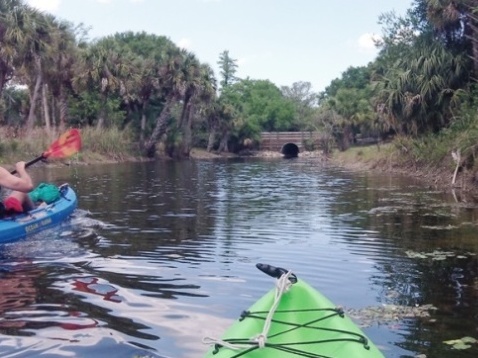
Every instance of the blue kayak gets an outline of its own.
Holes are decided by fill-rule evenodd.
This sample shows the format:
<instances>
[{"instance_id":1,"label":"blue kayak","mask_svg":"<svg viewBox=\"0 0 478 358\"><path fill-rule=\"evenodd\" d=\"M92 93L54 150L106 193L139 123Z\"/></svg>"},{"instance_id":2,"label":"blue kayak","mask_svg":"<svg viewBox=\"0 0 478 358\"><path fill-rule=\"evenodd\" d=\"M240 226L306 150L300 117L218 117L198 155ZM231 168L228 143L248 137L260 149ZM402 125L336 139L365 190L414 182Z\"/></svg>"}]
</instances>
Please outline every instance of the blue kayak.
<instances>
[{"instance_id":1,"label":"blue kayak","mask_svg":"<svg viewBox=\"0 0 478 358\"><path fill-rule=\"evenodd\" d=\"M37 233L41 231L59 224L66 220L73 212L77 206L77 198L76 194L72 188L64 183L60 188L61 197L51 204L37 208L26 213L7 217L0 219L0 244L15 241Z\"/></svg>"}]
</instances>

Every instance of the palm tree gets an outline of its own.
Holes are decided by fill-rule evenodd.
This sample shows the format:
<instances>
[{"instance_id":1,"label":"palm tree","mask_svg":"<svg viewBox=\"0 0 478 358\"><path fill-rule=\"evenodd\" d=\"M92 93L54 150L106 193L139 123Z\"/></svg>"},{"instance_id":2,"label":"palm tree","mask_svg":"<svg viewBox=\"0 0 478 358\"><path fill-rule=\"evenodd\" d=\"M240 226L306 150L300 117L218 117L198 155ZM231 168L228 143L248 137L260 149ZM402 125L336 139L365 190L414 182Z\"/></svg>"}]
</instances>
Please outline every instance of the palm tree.
<instances>
[{"instance_id":1,"label":"palm tree","mask_svg":"<svg viewBox=\"0 0 478 358\"><path fill-rule=\"evenodd\" d=\"M50 16L46 16L39 12L34 12L32 15L32 25L24 41L22 49L22 55L25 60L22 66L18 70L19 75L22 76L24 82L27 83L30 93L30 108L26 123L26 129L28 133L33 129L35 122L35 115L37 103L41 93L41 87L43 83L44 72L43 67L51 45L51 39L50 35L54 26L53 24L54 18Z\"/></svg>"},{"instance_id":2,"label":"palm tree","mask_svg":"<svg viewBox=\"0 0 478 358\"><path fill-rule=\"evenodd\" d=\"M425 0L427 7L427 16L429 20L438 31L443 34L446 40L450 44L459 44L463 39L470 44L468 53L473 63L474 76L478 76L478 18L476 14L478 10L478 0Z\"/></svg>"},{"instance_id":3,"label":"palm tree","mask_svg":"<svg viewBox=\"0 0 478 358\"><path fill-rule=\"evenodd\" d=\"M96 126L100 128L104 127L107 117L108 108L107 104L108 100L114 96L123 96L127 94L126 79L136 75L132 66L132 54L128 51L124 51L124 48L119 48L112 37L107 37L95 43L82 52L81 60L77 74L73 82L78 90L85 88L91 91L95 89L100 92L101 102L101 108Z\"/></svg>"},{"instance_id":4,"label":"palm tree","mask_svg":"<svg viewBox=\"0 0 478 358\"><path fill-rule=\"evenodd\" d=\"M57 106L59 116L58 124L61 132L65 128L67 120L68 110L68 103L67 105L68 94L73 92L72 82L75 74L74 70L78 57L78 45L76 40L75 31L71 24L67 22L62 22L55 20L52 21L51 36L52 43L46 60L47 64L44 69L44 84L48 89L55 101L56 106L52 106L53 110ZM49 110L46 107L45 112ZM56 114L56 111L51 112Z\"/></svg>"},{"instance_id":5,"label":"palm tree","mask_svg":"<svg viewBox=\"0 0 478 358\"><path fill-rule=\"evenodd\" d=\"M237 112L235 106L226 99L221 95L218 106L217 113L218 120L216 124L216 132L218 132L220 136L219 146L217 151L220 153L229 151L228 143L231 132L233 128L233 121L237 116Z\"/></svg>"},{"instance_id":6,"label":"palm tree","mask_svg":"<svg viewBox=\"0 0 478 358\"><path fill-rule=\"evenodd\" d=\"M441 44L436 42L420 41L406 54L393 65L381 79L376 82L377 96L377 104L382 114L386 117L390 124L397 132L416 135L431 131L435 132L447 125L451 119L450 109L455 104L463 84L467 82L468 76L466 63L468 59L463 55L454 55Z\"/></svg>"},{"instance_id":7,"label":"palm tree","mask_svg":"<svg viewBox=\"0 0 478 358\"><path fill-rule=\"evenodd\" d=\"M26 5L20 0L0 0L0 98L6 84L12 79L15 74L15 69L23 66L23 58L21 54L28 39L32 31L33 22L32 18L36 13L32 8Z\"/></svg>"},{"instance_id":8,"label":"palm tree","mask_svg":"<svg viewBox=\"0 0 478 358\"><path fill-rule=\"evenodd\" d=\"M165 134L172 109L178 102L181 99L184 92L184 85L181 70L183 59L182 52L175 48L170 48L165 51L163 59L158 68L158 72L157 76L160 80L159 84L162 97L164 100L162 109L155 121L154 128L150 136L142 145L143 151L146 156L151 157L155 156L157 141Z\"/></svg>"},{"instance_id":9,"label":"palm tree","mask_svg":"<svg viewBox=\"0 0 478 358\"><path fill-rule=\"evenodd\" d=\"M207 64L201 64L199 67L199 73L197 73L197 78L193 80L194 86L194 91L191 98L185 115L186 119L183 119L182 126L183 137L182 154L184 156L189 156L189 153L192 147L192 133L193 121L196 116L204 116L209 114L209 110L214 102L217 94L216 80L212 68Z\"/></svg>"}]
</instances>

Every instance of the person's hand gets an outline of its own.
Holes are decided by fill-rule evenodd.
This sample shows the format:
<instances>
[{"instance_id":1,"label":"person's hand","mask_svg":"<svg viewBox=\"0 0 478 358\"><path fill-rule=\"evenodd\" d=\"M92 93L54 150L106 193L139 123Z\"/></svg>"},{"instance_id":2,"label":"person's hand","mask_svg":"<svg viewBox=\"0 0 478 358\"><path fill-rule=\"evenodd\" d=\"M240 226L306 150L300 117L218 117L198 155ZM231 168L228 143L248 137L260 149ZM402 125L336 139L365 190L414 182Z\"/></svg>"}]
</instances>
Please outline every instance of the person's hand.
<instances>
[{"instance_id":1,"label":"person's hand","mask_svg":"<svg viewBox=\"0 0 478 358\"><path fill-rule=\"evenodd\" d=\"M20 161L16 163L16 168L17 172L24 171L25 169L25 165L27 164L23 161Z\"/></svg>"}]
</instances>

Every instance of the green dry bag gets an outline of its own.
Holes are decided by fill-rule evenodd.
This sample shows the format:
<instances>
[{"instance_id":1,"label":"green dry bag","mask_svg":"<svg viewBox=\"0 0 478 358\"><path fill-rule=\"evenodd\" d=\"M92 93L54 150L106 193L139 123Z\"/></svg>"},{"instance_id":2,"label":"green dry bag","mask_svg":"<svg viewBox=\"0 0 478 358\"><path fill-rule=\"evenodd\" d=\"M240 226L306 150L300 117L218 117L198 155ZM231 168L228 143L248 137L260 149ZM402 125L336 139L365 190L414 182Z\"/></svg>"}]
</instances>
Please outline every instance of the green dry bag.
<instances>
[{"instance_id":1,"label":"green dry bag","mask_svg":"<svg viewBox=\"0 0 478 358\"><path fill-rule=\"evenodd\" d=\"M34 190L29 193L30 199L34 202L44 202L48 204L52 203L60 198L60 190L56 185L52 184L44 183L40 183Z\"/></svg>"}]
</instances>

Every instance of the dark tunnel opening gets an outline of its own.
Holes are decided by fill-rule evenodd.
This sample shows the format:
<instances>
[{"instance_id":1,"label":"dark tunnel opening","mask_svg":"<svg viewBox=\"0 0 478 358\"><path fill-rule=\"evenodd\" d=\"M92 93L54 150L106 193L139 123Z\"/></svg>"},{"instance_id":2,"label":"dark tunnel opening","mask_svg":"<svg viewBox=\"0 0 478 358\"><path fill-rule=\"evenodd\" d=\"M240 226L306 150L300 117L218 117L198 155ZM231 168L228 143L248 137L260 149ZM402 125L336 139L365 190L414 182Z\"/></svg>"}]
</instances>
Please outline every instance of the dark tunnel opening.
<instances>
[{"instance_id":1,"label":"dark tunnel opening","mask_svg":"<svg viewBox=\"0 0 478 358\"><path fill-rule=\"evenodd\" d=\"M284 158L294 158L298 157L299 152L299 148L296 144L292 143L286 143L286 144L282 146L281 153L282 155L283 153Z\"/></svg>"}]
</instances>

